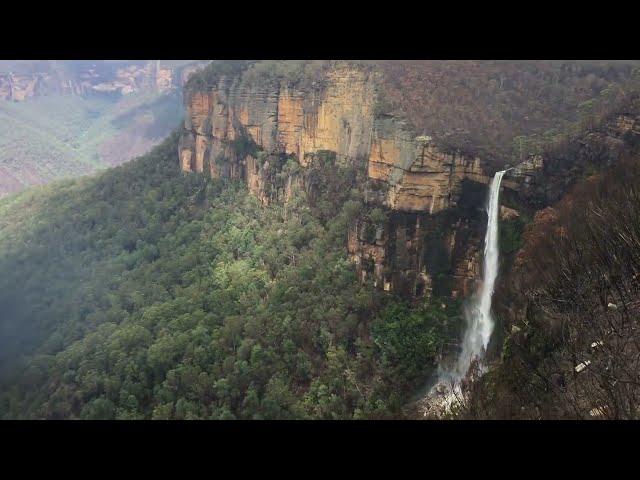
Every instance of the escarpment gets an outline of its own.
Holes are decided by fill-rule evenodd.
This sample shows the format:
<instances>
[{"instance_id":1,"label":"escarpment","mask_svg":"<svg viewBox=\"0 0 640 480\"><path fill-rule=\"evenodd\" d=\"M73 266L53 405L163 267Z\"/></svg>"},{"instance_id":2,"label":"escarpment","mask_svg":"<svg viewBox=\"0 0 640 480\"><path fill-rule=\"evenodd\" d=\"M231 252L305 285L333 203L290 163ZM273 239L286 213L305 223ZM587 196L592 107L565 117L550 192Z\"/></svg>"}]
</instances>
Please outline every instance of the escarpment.
<instances>
[{"instance_id":1,"label":"escarpment","mask_svg":"<svg viewBox=\"0 0 640 480\"><path fill-rule=\"evenodd\" d=\"M231 178L245 181L250 191L264 203L285 200L292 182L306 183L305 173L317 157L325 157L340 165L349 165L361 171L361 184L355 186L361 190L368 206L383 210L385 217L373 223L369 217L361 218L351 226L347 246L361 279L372 278L377 287L410 296L439 295L463 296L470 293L479 269L479 259L484 226L481 219L485 188L492 173L485 171L481 159L454 152L442 152L429 136L415 136L399 118L378 112L377 103L380 86L376 72L352 67L328 69L320 82L301 88L283 81L273 85L250 84L239 75L222 76L213 85L185 92L186 118L178 149L181 170L201 172L214 178ZM517 188L518 181L505 179L506 188Z\"/></svg>"},{"instance_id":2,"label":"escarpment","mask_svg":"<svg viewBox=\"0 0 640 480\"><path fill-rule=\"evenodd\" d=\"M105 94L126 95L138 92L166 92L182 87L192 73L203 67L204 62L177 62L183 65L169 66L158 60L145 62L135 61L128 62L122 61L117 69L108 68L105 62L85 62L85 66L76 70L67 70L56 62L41 62L29 71L16 73L11 71L4 72L0 71L0 100L16 102L21 102L31 98L50 95L67 95L86 96L90 94ZM65 67L67 62L60 62Z\"/></svg>"}]
</instances>

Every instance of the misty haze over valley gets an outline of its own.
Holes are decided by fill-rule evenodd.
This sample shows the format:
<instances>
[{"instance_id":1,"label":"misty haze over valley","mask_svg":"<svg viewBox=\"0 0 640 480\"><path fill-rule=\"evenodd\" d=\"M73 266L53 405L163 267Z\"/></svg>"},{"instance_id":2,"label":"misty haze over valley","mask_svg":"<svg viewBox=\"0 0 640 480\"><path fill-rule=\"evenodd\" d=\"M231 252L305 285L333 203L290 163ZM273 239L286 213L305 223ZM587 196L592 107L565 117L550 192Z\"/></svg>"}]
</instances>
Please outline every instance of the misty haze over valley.
<instances>
[{"instance_id":1,"label":"misty haze over valley","mask_svg":"<svg viewBox=\"0 0 640 480\"><path fill-rule=\"evenodd\" d=\"M0 65L0 419L163 420L234 420L238 419L373 420L614 420L640 418L640 61L489 60L1 60Z\"/></svg>"}]
</instances>

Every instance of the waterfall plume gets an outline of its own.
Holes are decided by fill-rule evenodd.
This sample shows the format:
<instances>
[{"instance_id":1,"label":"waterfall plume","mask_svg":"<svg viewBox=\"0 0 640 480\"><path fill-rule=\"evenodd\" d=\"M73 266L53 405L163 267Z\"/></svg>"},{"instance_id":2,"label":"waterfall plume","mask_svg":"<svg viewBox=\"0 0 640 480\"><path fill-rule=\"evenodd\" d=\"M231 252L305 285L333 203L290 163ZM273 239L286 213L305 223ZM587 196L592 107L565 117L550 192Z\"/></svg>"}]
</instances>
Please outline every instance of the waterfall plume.
<instances>
[{"instance_id":1,"label":"waterfall plume","mask_svg":"<svg viewBox=\"0 0 640 480\"><path fill-rule=\"evenodd\" d=\"M496 172L492 181L489 192L489 196L486 207L488 218L485 238L482 283L465 310L466 329L464 335L460 352L454 364L447 367L440 367L438 374L438 379L430 394L437 393L446 393L443 404L446 410L462 394L460 386L461 381L467 376L474 362L477 362L478 368L483 369L482 361L486 352L495 324L491 311L492 297L497 276L499 263L498 226L499 216L499 198L501 181L507 170Z\"/></svg>"}]
</instances>

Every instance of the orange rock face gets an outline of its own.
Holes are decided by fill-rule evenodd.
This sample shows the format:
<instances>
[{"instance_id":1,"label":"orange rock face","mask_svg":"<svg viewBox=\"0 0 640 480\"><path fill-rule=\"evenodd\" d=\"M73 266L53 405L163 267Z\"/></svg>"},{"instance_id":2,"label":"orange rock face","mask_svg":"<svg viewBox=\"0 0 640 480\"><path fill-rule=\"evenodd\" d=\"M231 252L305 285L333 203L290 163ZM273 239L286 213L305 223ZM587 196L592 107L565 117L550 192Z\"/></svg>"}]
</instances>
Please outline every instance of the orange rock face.
<instances>
[{"instance_id":1,"label":"orange rock face","mask_svg":"<svg viewBox=\"0 0 640 480\"><path fill-rule=\"evenodd\" d=\"M376 98L376 76L354 68L337 68L328 72L322 88L304 91L285 85L269 88L244 85L236 79L223 78L211 91L194 92L186 98L187 113L179 153L182 170L202 171L208 164L210 176L241 178L246 182L250 192L266 204L275 198L286 200L290 194L291 184L302 182L305 175L287 178L287 189L271 184L273 156L284 154L292 156L304 170L314 156L323 151L333 151L337 163L364 166L369 186L367 201L394 212L413 215L404 226L386 224L377 232L374 240L363 235L363 225L353 225L348 237L348 251L361 279L372 279L379 288L386 290L402 289L416 295L429 295L433 281L424 260L425 244L424 235L430 228L426 219L458 204L464 179L488 184L490 178L483 172L479 159L441 152L427 137L414 137L394 119L377 119L374 113ZM479 249L476 245L464 246L465 239L456 240L455 230L449 230L447 255L453 263L455 292L463 296L470 292L477 274ZM394 254L405 258L399 265L396 258L389 258L392 243Z\"/></svg>"},{"instance_id":2,"label":"orange rock face","mask_svg":"<svg viewBox=\"0 0 640 480\"><path fill-rule=\"evenodd\" d=\"M435 213L456 205L461 181L466 178L485 183L489 181L483 172L478 159L441 153L431 142L412 138L397 125L379 127L374 115L375 83L373 76L356 69L341 68L327 73L326 85L322 90L300 91L283 85L270 91L247 87L239 87L228 79L209 92L194 92L187 101L187 115L184 135L192 140L184 143L195 159L193 167L182 162L183 168L201 171L205 163L204 155L209 155L212 175L217 176L222 172L214 165L214 160L228 153L236 162L245 163L247 152L229 152L227 146L235 139L246 136L260 149L269 154L283 153L293 155L302 167L306 167L310 158L320 151L333 151L340 162L366 161L369 179L386 184L390 187L383 201L385 206L398 211Z\"/></svg>"},{"instance_id":3,"label":"orange rock face","mask_svg":"<svg viewBox=\"0 0 640 480\"><path fill-rule=\"evenodd\" d=\"M210 115L210 106L212 102L209 100L215 100L210 98L210 94L203 92L197 92L191 97L189 108L189 118L193 129L198 130L203 126L204 122Z\"/></svg>"},{"instance_id":4,"label":"orange rock face","mask_svg":"<svg viewBox=\"0 0 640 480\"><path fill-rule=\"evenodd\" d=\"M372 78L356 70L341 69L329 73L326 88L312 91L299 91L283 85L272 91L223 84L208 92L195 92L187 101L187 118L185 122L185 135L192 135L194 142L189 143L198 146L196 136L203 136L212 147L209 152L216 157L221 151L222 145L242 136L248 137L261 149L269 153L284 153L293 155L302 166L307 166L309 156L323 150L335 152L338 158L347 161L368 155L373 126L374 83ZM204 128L207 124L212 125L212 131ZM244 158L235 159L242 162Z\"/></svg>"},{"instance_id":5,"label":"orange rock face","mask_svg":"<svg viewBox=\"0 0 640 480\"><path fill-rule=\"evenodd\" d=\"M278 128L277 132L278 143L282 148L284 152L295 154L298 159L303 165L305 164L304 153L302 149L302 133L305 129L305 115L302 95L291 94L286 88L278 97L277 118L277 124ZM309 122L306 129L315 131L313 122ZM310 112L306 115L310 117L317 118L316 112Z\"/></svg>"},{"instance_id":6,"label":"orange rock face","mask_svg":"<svg viewBox=\"0 0 640 480\"><path fill-rule=\"evenodd\" d=\"M369 178L386 182L388 182L395 165L400 156L400 150L396 146L395 142L391 139L376 138L372 143L368 164L368 172Z\"/></svg>"}]
</instances>

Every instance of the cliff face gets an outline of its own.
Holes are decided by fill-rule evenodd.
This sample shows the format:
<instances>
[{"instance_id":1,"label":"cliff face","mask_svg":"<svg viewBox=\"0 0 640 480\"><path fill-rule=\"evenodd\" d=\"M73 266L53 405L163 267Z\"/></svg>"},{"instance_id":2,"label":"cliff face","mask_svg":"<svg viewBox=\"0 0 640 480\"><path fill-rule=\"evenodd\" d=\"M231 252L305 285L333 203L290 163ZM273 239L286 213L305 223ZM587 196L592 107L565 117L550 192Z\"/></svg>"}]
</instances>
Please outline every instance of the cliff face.
<instances>
[{"instance_id":1,"label":"cliff face","mask_svg":"<svg viewBox=\"0 0 640 480\"><path fill-rule=\"evenodd\" d=\"M85 93L87 85L83 85L82 82L67 78L58 77L46 72L42 72L29 75L18 75L11 73L0 75L0 100L20 102L25 100L31 97L53 93L65 95L80 95Z\"/></svg>"},{"instance_id":2,"label":"cliff face","mask_svg":"<svg viewBox=\"0 0 640 480\"><path fill-rule=\"evenodd\" d=\"M470 292L478 272L479 252L484 228L478 208L484 204L482 185L490 180L479 159L440 151L428 136L413 136L397 118L375 115L378 88L377 73L347 67L328 70L322 85L304 90L284 85L260 87L246 85L238 78L223 78L209 90L197 90L185 94L186 118L179 148L179 159L182 170L204 172L214 177L244 179L252 193L266 203L283 197L292 178L276 186L272 179L285 159L297 162L303 172L317 156L329 152L337 163L351 165L363 171L361 188L369 205L381 208L386 212L386 222L373 226L365 217L352 226L348 241L348 249L362 279L371 275L379 288L417 296L428 295L435 289L438 294L465 295ZM305 182L303 174L294 180Z\"/></svg>"},{"instance_id":3,"label":"cliff face","mask_svg":"<svg viewBox=\"0 0 640 480\"><path fill-rule=\"evenodd\" d=\"M226 176L241 177L240 165L245 166L247 157L254 156L239 148L235 142L243 138L249 138L260 150L269 155L292 155L301 166L306 167L313 155L320 151L333 151L338 162L352 162L365 157L369 154L373 122L374 82L357 71L342 70L332 72L328 75L327 86L306 92L288 88L284 86L267 89L240 86L236 80L222 79L218 86L207 92L195 92L186 98L186 112L185 129L180 150L182 170L202 172L207 164L213 177ZM218 161L223 158L231 159L236 165L225 169Z\"/></svg>"},{"instance_id":4,"label":"cliff face","mask_svg":"<svg viewBox=\"0 0 640 480\"><path fill-rule=\"evenodd\" d=\"M78 70L59 68L55 65L45 63L34 68L37 71L16 73L10 71L0 74L0 100L20 102L32 97L55 94L60 95L86 95L90 93L113 93L123 95L141 91L154 91L163 92L182 87L191 73L202 67L204 63L193 63L177 67L165 66L159 61L149 61L144 63L136 62L121 65L118 69L112 69L100 62L88 65Z\"/></svg>"}]
</instances>

